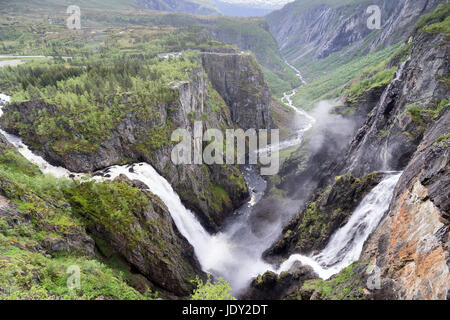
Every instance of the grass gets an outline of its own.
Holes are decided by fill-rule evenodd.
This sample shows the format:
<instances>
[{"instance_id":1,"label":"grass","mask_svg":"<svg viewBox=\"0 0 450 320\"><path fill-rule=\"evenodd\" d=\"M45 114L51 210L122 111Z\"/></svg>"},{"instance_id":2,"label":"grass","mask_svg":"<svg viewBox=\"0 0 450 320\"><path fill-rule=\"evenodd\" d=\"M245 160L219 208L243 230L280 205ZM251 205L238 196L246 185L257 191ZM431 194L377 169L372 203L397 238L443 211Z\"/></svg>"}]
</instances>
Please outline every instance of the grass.
<instances>
[{"instance_id":1,"label":"grass","mask_svg":"<svg viewBox=\"0 0 450 320\"><path fill-rule=\"evenodd\" d=\"M355 269L358 263L354 263L340 272L335 276L328 280L309 280L304 283L302 290L315 291L319 293L322 300L359 300L364 299L362 292L362 287L359 278L355 273Z\"/></svg>"},{"instance_id":2,"label":"grass","mask_svg":"<svg viewBox=\"0 0 450 320\"><path fill-rule=\"evenodd\" d=\"M433 33L443 33L448 37L450 34L450 3L440 4L436 9L429 13L422 16L419 20L416 25L416 29L420 32Z\"/></svg>"},{"instance_id":3,"label":"grass","mask_svg":"<svg viewBox=\"0 0 450 320\"><path fill-rule=\"evenodd\" d=\"M91 300L96 298L130 300L152 300L155 296L150 292L144 295L129 286L126 282L123 274L112 269L99 261L82 257L76 257L64 255L54 258L50 258L42 254L20 249L13 246L1 246L0 251L0 267L2 271L0 275L0 299L13 300ZM80 289L70 289L67 284L70 275L68 271L70 266L77 266L80 270Z\"/></svg>"},{"instance_id":4,"label":"grass","mask_svg":"<svg viewBox=\"0 0 450 320\"><path fill-rule=\"evenodd\" d=\"M378 65L392 56L401 45L397 44L380 51L354 60L345 64L341 65L336 60L327 58L333 67L328 66L324 69L324 74L305 86L299 89L293 99L294 104L300 106L306 110L310 110L314 108L314 104L321 100L336 98L345 92L345 86L352 80L364 73L364 69L370 66ZM378 75L377 82L385 79L391 74L393 70ZM325 68L324 66L316 66L318 73L320 69ZM327 68L337 68L333 71L325 71Z\"/></svg>"}]
</instances>

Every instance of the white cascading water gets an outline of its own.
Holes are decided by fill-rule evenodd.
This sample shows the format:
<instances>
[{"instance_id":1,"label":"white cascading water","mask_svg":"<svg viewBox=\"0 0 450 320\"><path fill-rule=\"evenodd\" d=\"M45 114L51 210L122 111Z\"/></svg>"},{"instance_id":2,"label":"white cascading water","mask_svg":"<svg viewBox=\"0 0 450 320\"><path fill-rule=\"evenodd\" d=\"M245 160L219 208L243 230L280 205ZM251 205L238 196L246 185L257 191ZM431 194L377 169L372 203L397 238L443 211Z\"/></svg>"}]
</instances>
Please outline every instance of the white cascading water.
<instances>
[{"instance_id":1,"label":"white cascading water","mask_svg":"<svg viewBox=\"0 0 450 320\"><path fill-rule=\"evenodd\" d=\"M395 187L402 173L397 173L390 175L375 187L362 201L350 218L346 225L336 231L325 248L317 255L310 257L297 254L293 255L280 266L279 273L290 269L295 262L299 261L303 264L311 266L318 275L323 279L327 279L340 271L359 259L365 242L371 233L376 229L384 214L388 209L392 199Z\"/></svg>"},{"instance_id":2,"label":"white cascading water","mask_svg":"<svg viewBox=\"0 0 450 320\"><path fill-rule=\"evenodd\" d=\"M167 181L160 175L156 171L153 167L146 163L141 163L130 166L115 166L108 168L105 172L113 179L122 174L133 180L136 179L143 182L148 186L150 191L155 194L166 204L177 227L181 233L190 243L194 248L198 259L204 271L226 278L231 283L234 290L238 292L246 287L248 281L259 274L272 269L270 265L264 262L261 258L262 250L255 255L255 249L259 244L253 243L254 247L247 241L243 243L236 241L234 232L221 232L215 235L210 235L203 227L192 212L184 207L178 195ZM240 223L235 221L228 230L235 230L235 227L239 227ZM245 229L245 234L249 231Z\"/></svg>"}]
</instances>

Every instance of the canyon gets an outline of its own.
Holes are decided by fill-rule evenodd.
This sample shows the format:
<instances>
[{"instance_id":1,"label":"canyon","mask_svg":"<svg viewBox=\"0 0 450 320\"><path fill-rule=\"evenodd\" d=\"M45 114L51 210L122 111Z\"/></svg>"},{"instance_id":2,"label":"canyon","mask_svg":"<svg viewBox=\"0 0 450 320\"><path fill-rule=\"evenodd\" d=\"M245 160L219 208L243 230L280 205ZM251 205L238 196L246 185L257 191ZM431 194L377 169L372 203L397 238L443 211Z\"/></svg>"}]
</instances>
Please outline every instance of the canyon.
<instances>
[{"instance_id":1,"label":"canyon","mask_svg":"<svg viewBox=\"0 0 450 320\"><path fill-rule=\"evenodd\" d=\"M181 34L165 39L172 30L144 32L138 43L154 44L157 49L141 47L125 65L120 58L100 64L91 55L92 63L65 57L61 66L58 58L41 69L26 64L9 67L5 73L20 80L20 85L4 82L1 95L0 178L1 244L11 250L7 260L12 262L17 252L51 257L78 252L87 259L116 262L107 265L114 270L119 263L127 275L126 293L136 295L156 292L168 299L188 298L196 287L192 281L228 281L239 299L287 299L310 300L347 299L448 299L450 279L449 248L450 173L449 166L449 35L445 25L450 7L446 1L374 1L386 14L380 30L370 31L366 25L366 1L350 1L331 6L298 0L267 16L263 28L279 46L276 64L269 63L266 55L241 50L256 50L242 38L210 26L200 30L175 30ZM171 148L170 131L178 127L194 133L195 120L203 123L202 129L281 129L283 141L266 149L280 153L282 167L277 175L262 178L256 165L175 165L170 158ZM366 66L341 86L336 85L314 99L306 93L314 87L367 56ZM281 71L278 64L284 64L296 78L290 88L275 89L271 75ZM69 106L79 102L90 107L83 112L96 117L95 128ZM115 34L103 50L114 56L115 48L125 40ZM62 186L46 189L48 175L58 178ZM64 92L73 100L56 99L55 88L65 88ZM158 58L163 45L166 52L183 52L175 57ZM105 80L108 86L89 83L89 77ZM10 245L10 232L19 237L18 245ZM375 60L380 52L389 52L381 61ZM25 77L26 73L37 75L34 81ZM60 293L47 292L55 299Z\"/></svg>"}]
</instances>

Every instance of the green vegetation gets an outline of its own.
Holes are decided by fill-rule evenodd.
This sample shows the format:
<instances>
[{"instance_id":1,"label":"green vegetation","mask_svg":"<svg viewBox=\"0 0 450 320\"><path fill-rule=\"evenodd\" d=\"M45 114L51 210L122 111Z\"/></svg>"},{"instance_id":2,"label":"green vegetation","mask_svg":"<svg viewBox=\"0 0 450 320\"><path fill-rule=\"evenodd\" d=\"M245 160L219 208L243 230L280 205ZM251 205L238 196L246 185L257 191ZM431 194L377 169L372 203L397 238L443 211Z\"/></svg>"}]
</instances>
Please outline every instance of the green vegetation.
<instances>
[{"instance_id":1,"label":"green vegetation","mask_svg":"<svg viewBox=\"0 0 450 320\"><path fill-rule=\"evenodd\" d=\"M94 153L101 143L108 139L111 131L126 115L133 114L150 124L149 129L141 133L141 137L135 147L142 152L147 154L171 143L169 140L171 131L170 110L178 105L178 91L171 88L171 83L187 81L200 69L200 59L197 51L184 51L181 57L174 59L163 59L156 56L160 52L170 52L192 47L205 48L215 48L219 43L197 37L195 33L185 32L171 33L150 37L146 30L134 33L133 44L120 45L125 38L120 36L112 36L99 53L75 57L66 61L56 59L37 65L33 63L10 68L0 68L0 77L6 80L2 82L2 89L12 94L12 103L16 104L32 100L41 100L51 107L30 110L29 122L23 123L20 112L7 112L2 120L7 127L16 131L25 138L31 131L37 134L30 138L32 144L38 147L44 142L50 142L52 149L59 154L74 151L85 153ZM223 110L223 100L211 87L208 96L208 103L215 113ZM168 104L169 114L168 124L160 125L161 108Z\"/></svg>"},{"instance_id":2,"label":"green vegetation","mask_svg":"<svg viewBox=\"0 0 450 320\"><path fill-rule=\"evenodd\" d=\"M229 284L223 278L219 278L217 282L212 282L209 275L207 280L205 284L202 280L198 278L193 281L197 286L190 298L193 300L236 300L231 293L231 288Z\"/></svg>"},{"instance_id":3,"label":"green vegetation","mask_svg":"<svg viewBox=\"0 0 450 320\"><path fill-rule=\"evenodd\" d=\"M355 272L358 263L354 263L342 271L337 275L328 280L309 280L305 282L301 289L303 291L314 292L319 295L321 300L365 300L363 289L360 278Z\"/></svg>"},{"instance_id":4,"label":"green vegetation","mask_svg":"<svg viewBox=\"0 0 450 320\"><path fill-rule=\"evenodd\" d=\"M449 144L448 141L450 138L450 133L447 134L442 136L436 139L434 143L436 145L441 145L446 148Z\"/></svg>"},{"instance_id":5,"label":"green vegetation","mask_svg":"<svg viewBox=\"0 0 450 320\"><path fill-rule=\"evenodd\" d=\"M104 183L88 182L79 184L70 189L66 190L69 202L72 206L73 213L85 218L87 224L100 224L114 234L118 232L127 232L134 219L133 211L146 210L149 206L149 201L140 190L130 187L130 185L124 182Z\"/></svg>"},{"instance_id":6,"label":"green vegetation","mask_svg":"<svg viewBox=\"0 0 450 320\"><path fill-rule=\"evenodd\" d=\"M364 73L368 71L366 68L379 65L391 58L394 53L398 50L400 44L397 44L375 53L369 54L362 57L350 59L342 59L340 53L333 54L326 58L315 63L308 64L307 78L311 81L305 86L299 89L293 99L295 105L299 105L306 110L310 110L314 107L314 103L324 99L331 99L343 95L346 89L346 86L349 82L357 77L361 77ZM394 71L394 68L379 74L374 80L370 80L353 89L357 92L360 90L364 90L364 86L375 86L387 81Z\"/></svg>"},{"instance_id":7,"label":"green vegetation","mask_svg":"<svg viewBox=\"0 0 450 320\"><path fill-rule=\"evenodd\" d=\"M264 71L269 85L273 93L279 96L283 92L301 84L294 71L285 64L278 51L278 46L275 40L268 30L267 22L262 18L238 18L215 16L199 16L168 12L142 11L123 10L134 8L136 3L132 1L119 2L115 0L111 0L106 3L99 1L75 1L68 4L80 4L82 8L82 30L78 32L67 31L65 9L68 1L60 0L48 0L42 3L35 1L26 4L22 1L17 1L13 5L2 8L5 12L5 19L0 18L0 52L6 54L39 54L55 56L76 56L80 54L87 55L101 48L101 42L112 36L125 38L118 42L122 45L131 44L135 45L140 41L136 36L144 29L151 30L146 34L145 42L163 29L168 29L170 33L176 28L195 30L203 39L213 33L215 39L238 46L245 50L251 50L256 56L259 63L266 67ZM189 43L185 43L184 48L200 49L194 38ZM193 0L200 1L205 8L204 0ZM46 18L52 19L51 24ZM32 30L28 27L33 24ZM140 55L140 51L135 51Z\"/></svg>"},{"instance_id":8,"label":"green vegetation","mask_svg":"<svg viewBox=\"0 0 450 320\"><path fill-rule=\"evenodd\" d=\"M72 181L41 174L38 168L31 164L8 145L0 143L0 190L2 205L9 206L7 214L0 217L0 295L0 299L149 299L156 297L149 291L143 295L129 285L129 271L102 263L100 258L92 257L82 246L73 247L70 239L82 238L85 233L85 226L66 199L66 190L77 187ZM81 288L72 290L67 287L68 274L67 268L74 265L81 268ZM124 209L122 199L113 199L109 196L110 202L102 204L111 206L115 200L116 211L110 210L111 215L120 216ZM53 242L65 243L65 250L43 254L43 248L49 248ZM96 201L92 199L82 199L79 193L78 198L81 202ZM128 193L133 191L126 189Z\"/></svg>"},{"instance_id":9,"label":"green vegetation","mask_svg":"<svg viewBox=\"0 0 450 320\"><path fill-rule=\"evenodd\" d=\"M67 255L61 255L52 258L40 253L24 250L8 244L8 237L0 232L0 267L2 271L0 275L0 299L17 300L89 300L94 299L151 300L156 297L150 291L143 295L127 284L123 273L114 270L97 260ZM70 275L67 271L70 265L80 267L80 288L71 289L66 285Z\"/></svg>"},{"instance_id":10,"label":"green vegetation","mask_svg":"<svg viewBox=\"0 0 450 320\"><path fill-rule=\"evenodd\" d=\"M446 3L438 6L433 12L426 14L421 17L416 25L416 29L420 32L433 33L443 33L447 36L450 36L450 3Z\"/></svg>"}]
</instances>

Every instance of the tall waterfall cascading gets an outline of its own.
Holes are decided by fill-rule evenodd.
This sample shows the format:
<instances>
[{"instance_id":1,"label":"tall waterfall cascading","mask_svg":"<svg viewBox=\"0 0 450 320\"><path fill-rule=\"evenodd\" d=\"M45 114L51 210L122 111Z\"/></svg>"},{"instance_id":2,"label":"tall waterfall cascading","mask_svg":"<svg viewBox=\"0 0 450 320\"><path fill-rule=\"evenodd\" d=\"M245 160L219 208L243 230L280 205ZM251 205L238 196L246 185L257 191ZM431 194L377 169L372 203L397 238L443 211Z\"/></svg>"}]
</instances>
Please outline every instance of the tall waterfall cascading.
<instances>
[{"instance_id":1,"label":"tall waterfall cascading","mask_svg":"<svg viewBox=\"0 0 450 320\"><path fill-rule=\"evenodd\" d=\"M347 223L333 234L327 246L317 255L310 257L297 254L293 255L281 265L278 271L279 273L289 270L295 262L299 261L303 264L311 266L318 275L323 279L327 279L345 268L359 259L365 242L371 233L376 229L385 213L388 209L393 196L394 189L402 173L398 173L390 175L381 182L366 196L355 210Z\"/></svg>"},{"instance_id":2,"label":"tall waterfall cascading","mask_svg":"<svg viewBox=\"0 0 450 320\"><path fill-rule=\"evenodd\" d=\"M238 230L242 223L240 219L246 217L244 213L224 231L212 236L205 230L192 212L184 207L179 197L165 178L159 175L153 167L146 163L141 163L130 166L118 166L110 167L106 171L113 179L122 174L133 180L136 179L146 184L151 192L157 195L167 206L178 229L194 248L197 257L204 271L209 272L218 277L223 277L232 284L234 291L238 292L246 287L252 278L268 270L273 270L271 266L261 259L261 255L264 249L254 250L258 247L257 243L253 243L255 247L251 247L252 243L248 241L237 241L236 235L248 235L249 230Z\"/></svg>"}]
</instances>

